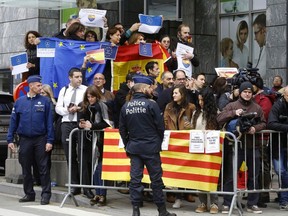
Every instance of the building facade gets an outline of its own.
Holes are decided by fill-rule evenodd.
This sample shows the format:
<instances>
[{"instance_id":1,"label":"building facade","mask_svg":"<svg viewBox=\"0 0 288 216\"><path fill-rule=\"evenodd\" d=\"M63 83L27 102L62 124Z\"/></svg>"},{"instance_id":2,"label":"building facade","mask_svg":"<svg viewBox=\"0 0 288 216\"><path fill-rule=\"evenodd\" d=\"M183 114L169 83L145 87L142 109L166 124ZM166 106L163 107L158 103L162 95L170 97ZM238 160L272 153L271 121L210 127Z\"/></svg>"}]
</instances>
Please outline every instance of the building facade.
<instances>
[{"instance_id":1,"label":"building facade","mask_svg":"<svg viewBox=\"0 0 288 216\"><path fill-rule=\"evenodd\" d=\"M278 74L282 76L286 85L287 82L287 2L283 0L204 0L138 0L130 1L126 0L118 1L113 1L98 1L97 8L107 10L107 17L109 26L120 21L128 29L133 23L138 22L138 14L143 13L155 15L163 14L165 20L163 24L165 32L172 36L176 35L176 31L179 24L184 23L189 24L196 51L200 60L200 66L193 71L198 72L205 72L208 76L208 80L212 80L215 75L214 67L219 67L219 62L221 61L220 42L224 37L229 37L235 41L235 30L237 25L242 19L248 23L249 29L247 42L245 43L249 50L249 61L254 65L257 60L260 49L255 41L255 37L253 29L253 22L258 14L266 14L266 73L268 75L265 79L266 85L269 86L274 75ZM61 11L29 8L22 8L0 7L0 36L1 40L0 49L0 90L12 92L15 85L19 81L11 76L10 68L10 56L25 51L24 45L24 37L26 32L30 30L35 30L39 32L44 36L51 36L60 30L61 22ZM91 2L87 0L82 0L83 1Z\"/></svg>"}]
</instances>

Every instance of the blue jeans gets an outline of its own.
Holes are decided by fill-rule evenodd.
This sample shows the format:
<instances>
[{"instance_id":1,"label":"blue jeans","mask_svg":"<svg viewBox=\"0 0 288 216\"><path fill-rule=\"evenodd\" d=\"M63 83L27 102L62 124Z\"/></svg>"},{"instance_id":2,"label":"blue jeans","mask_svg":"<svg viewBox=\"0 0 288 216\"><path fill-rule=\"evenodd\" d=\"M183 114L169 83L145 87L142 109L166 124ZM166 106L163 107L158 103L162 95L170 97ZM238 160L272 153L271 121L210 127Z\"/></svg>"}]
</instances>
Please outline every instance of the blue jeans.
<instances>
[{"instance_id":1,"label":"blue jeans","mask_svg":"<svg viewBox=\"0 0 288 216\"><path fill-rule=\"evenodd\" d=\"M281 183L280 187L283 188L288 188L288 179L287 162L287 148L281 148L280 152L279 159L273 159L274 170L279 177L279 170L281 173ZM279 204L282 205L287 205L288 203L288 191L284 192L280 192L279 200Z\"/></svg>"},{"instance_id":2,"label":"blue jeans","mask_svg":"<svg viewBox=\"0 0 288 216\"><path fill-rule=\"evenodd\" d=\"M94 185L102 186L104 185L104 181L101 179L102 169L102 161L98 161L98 164L94 173L93 177L93 181ZM96 188L96 195L105 196L106 196L107 192L107 189L100 188Z\"/></svg>"}]
</instances>

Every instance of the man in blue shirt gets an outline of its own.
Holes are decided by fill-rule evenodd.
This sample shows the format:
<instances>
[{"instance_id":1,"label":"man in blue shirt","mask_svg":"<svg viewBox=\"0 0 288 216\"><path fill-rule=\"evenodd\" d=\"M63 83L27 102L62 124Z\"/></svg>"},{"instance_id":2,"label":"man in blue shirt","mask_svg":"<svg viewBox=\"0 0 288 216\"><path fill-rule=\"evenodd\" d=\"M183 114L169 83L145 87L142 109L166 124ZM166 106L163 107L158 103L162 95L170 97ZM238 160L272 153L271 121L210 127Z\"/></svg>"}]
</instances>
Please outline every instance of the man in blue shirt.
<instances>
[{"instance_id":1,"label":"man in blue shirt","mask_svg":"<svg viewBox=\"0 0 288 216\"><path fill-rule=\"evenodd\" d=\"M8 147L14 152L17 150L13 141L16 133L19 137L19 162L22 166L23 180L23 184L25 196L18 201L21 202L26 202L35 201L35 192L33 188L33 180L31 170L33 163L35 160L39 171L42 190L41 197L41 205L49 204L51 196L51 187L50 170L48 163L54 140L53 115L49 98L44 96L40 95L42 85L41 80L41 76L37 75L33 75L28 78L27 81L29 85L29 91L26 95L21 97L15 102L10 121L9 131L7 137Z\"/></svg>"}]
</instances>

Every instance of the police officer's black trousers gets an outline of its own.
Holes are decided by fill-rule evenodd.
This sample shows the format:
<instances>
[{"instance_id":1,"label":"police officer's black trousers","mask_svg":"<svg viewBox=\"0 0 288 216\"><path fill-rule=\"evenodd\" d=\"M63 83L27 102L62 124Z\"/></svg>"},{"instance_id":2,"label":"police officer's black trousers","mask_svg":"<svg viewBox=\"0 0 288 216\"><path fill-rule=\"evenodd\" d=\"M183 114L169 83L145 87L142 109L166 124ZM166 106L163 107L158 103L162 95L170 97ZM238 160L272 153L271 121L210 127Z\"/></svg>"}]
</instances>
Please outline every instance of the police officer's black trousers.
<instances>
[{"instance_id":1,"label":"police officer's black trousers","mask_svg":"<svg viewBox=\"0 0 288 216\"><path fill-rule=\"evenodd\" d=\"M131 165L130 174L131 180L129 185L131 202L133 206L139 206L142 201L142 191L144 190L144 186L141 183L143 176L144 164L148 171L151 183L151 187L153 192L153 202L159 207L166 203L165 202L163 192L164 185L162 179L162 173L163 175L161 164L160 153L155 154L147 155L140 154L142 155L130 155L130 161Z\"/></svg>"},{"instance_id":2,"label":"police officer's black trousers","mask_svg":"<svg viewBox=\"0 0 288 216\"><path fill-rule=\"evenodd\" d=\"M41 136L30 138L21 136L19 142L20 146L19 151L19 162L22 166L23 180L24 180L23 185L25 194L31 197L35 197L35 192L33 188L33 179L31 171L32 166L34 161L36 161L37 166L39 170L40 179L42 188L42 192L41 196L45 199L50 200L51 194L51 185L50 172L50 168L48 163L51 152L45 152L46 147L46 143L47 139L46 136Z\"/></svg>"}]
</instances>

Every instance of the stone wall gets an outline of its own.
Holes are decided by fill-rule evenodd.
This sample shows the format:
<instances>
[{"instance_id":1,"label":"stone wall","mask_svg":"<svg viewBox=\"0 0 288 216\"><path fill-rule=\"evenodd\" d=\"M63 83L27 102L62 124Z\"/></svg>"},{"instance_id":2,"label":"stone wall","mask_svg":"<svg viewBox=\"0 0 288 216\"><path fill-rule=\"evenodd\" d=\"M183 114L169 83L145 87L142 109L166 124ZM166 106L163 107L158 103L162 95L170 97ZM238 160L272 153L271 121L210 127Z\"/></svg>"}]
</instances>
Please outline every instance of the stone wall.
<instances>
[{"instance_id":1,"label":"stone wall","mask_svg":"<svg viewBox=\"0 0 288 216\"><path fill-rule=\"evenodd\" d=\"M185 0L182 1L183 15L183 23L187 23L190 27L193 39L193 43L195 46L195 51L197 54L200 61L199 67L195 68L193 72L197 73L204 72L207 76L207 81L210 82L214 78L216 74L214 69L217 65L217 49L218 51L217 42L218 38L217 37L218 32L217 25L218 13L217 0L207 0L203 1L199 0Z\"/></svg>"},{"instance_id":2,"label":"stone wall","mask_svg":"<svg viewBox=\"0 0 288 216\"><path fill-rule=\"evenodd\" d=\"M272 82L273 76L277 75L281 75L284 81L283 84L284 86L287 85L287 26L287 0L267 0L267 10L266 14L267 20L266 24L267 32L266 40L267 58L267 74L269 74L269 77L267 81L268 87Z\"/></svg>"}]
</instances>

